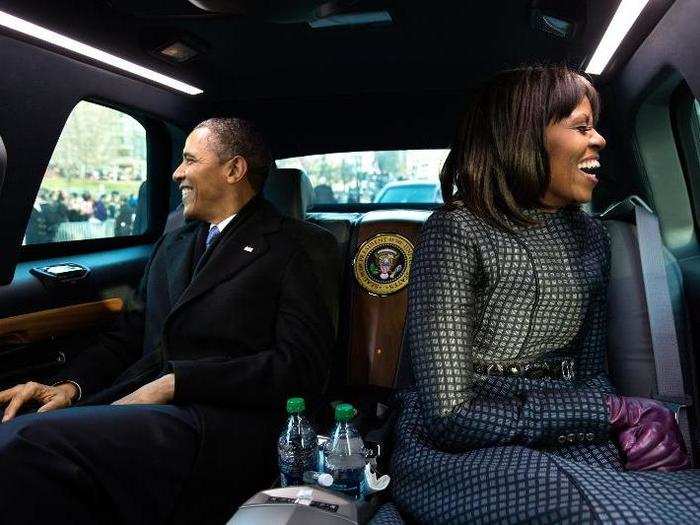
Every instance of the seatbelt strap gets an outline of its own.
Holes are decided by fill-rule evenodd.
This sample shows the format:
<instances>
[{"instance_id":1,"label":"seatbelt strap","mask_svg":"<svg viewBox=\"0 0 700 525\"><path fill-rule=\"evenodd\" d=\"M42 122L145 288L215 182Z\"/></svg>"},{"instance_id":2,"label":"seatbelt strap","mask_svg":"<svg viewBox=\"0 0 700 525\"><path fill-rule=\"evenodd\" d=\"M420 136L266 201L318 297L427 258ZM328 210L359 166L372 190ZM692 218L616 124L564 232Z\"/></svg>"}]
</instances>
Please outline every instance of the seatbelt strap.
<instances>
[{"instance_id":1,"label":"seatbelt strap","mask_svg":"<svg viewBox=\"0 0 700 525\"><path fill-rule=\"evenodd\" d=\"M664 257L664 251L658 219L642 200L634 196L630 201L634 206L634 211L642 272L656 372L657 392L656 399L677 405L676 415L677 421L692 460L692 445L688 417L688 407L692 401L686 392L679 352L678 339L671 302Z\"/></svg>"}]
</instances>

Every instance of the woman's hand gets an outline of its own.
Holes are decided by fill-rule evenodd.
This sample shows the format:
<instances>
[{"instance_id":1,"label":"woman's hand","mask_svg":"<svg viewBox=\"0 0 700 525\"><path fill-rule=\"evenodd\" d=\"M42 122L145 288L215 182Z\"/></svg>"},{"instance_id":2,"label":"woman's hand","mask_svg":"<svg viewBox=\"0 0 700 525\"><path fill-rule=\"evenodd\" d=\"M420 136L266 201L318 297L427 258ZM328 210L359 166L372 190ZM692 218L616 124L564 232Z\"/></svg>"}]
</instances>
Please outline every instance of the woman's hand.
<instances>
[{"instance_id":1,"label":"woman's hand","mask_svg":"<svg viewBox=\"0 0 700 525\"><path fill-rule=\"evenodd\" d=\"M650 399L615 396L606 396L606 402L609 412L609 421L617 437L618 443L626 459L625 468L629 470L645 470L674 471L689 468L689 458L673 412L659 402Z\"/></svg>"}]
</instances>

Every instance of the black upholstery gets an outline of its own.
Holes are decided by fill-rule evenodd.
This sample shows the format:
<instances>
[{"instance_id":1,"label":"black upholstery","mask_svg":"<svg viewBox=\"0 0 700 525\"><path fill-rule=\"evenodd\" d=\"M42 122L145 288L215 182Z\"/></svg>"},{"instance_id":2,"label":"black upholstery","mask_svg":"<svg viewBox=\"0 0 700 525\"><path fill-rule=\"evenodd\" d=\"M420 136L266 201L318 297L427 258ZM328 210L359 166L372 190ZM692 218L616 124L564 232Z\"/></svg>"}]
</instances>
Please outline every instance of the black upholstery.
<instances>
[{"instance_id":1,"label":"black upholstery","mask_svg":"<svg viewBox=\"0 0 700 525\"><path fill-rule=\"evenodd\" d=\"M280 213L303 221L307 211L313 206L314 198L314 192L312 184L304 172L298 169L288 168L273 168L263 188L263 195L276 206Z\"/></svg>"},{"instance_id":2,"label":"black upholstery","mask_svg":"<svg viewBox=\"0 0 700 525\"><path fill-rule=\"evenodd\" d=\"M337 336L339 320L341 287L341 274L342 262L338 254L336 241L332 234L320 226L306 222L299 222L298 238L309 256L317 277L321 294L324 299L334 327L334 332Z\"/></svg>"},{"instance_id":3,"label":"black upholstery","mask_svg":"<svg viewBox=\"0 0 700 525\"><path fill-rule=\"evenodd\" d=\"M307 214L307 221L311 222L318 225L331 232L336 239L338 257L341 262L340 277L341 282L344 282L346 272L350 265L349 263L353 257L349 252L352 232L355 225L363 214L357 213L353 214L341 213L324 212L322 213L311 213Z\"/></svg>"},{"instance_id":4,"label":"black upholstery","mask_svg":"<svg viewBox=\"0 0 700 525\"><path fill-rule=\"evenodd\" d=\"M608 365L611 378L621 394L649 397L656 389L656 375L642 275L635 226L625 222L610 219L606 224L611 240L611 269L610 273L608 321L609 325L609 342ZM687 357L689 350L689 326L683 291L682 275L677 262L671 253L665 250L666 269L681 358ZM687 385L691 383L687 378Z\"/></svg>"},{"instance_id":5,"label":"black upholstery","mask_svg":"<svg viewBox=\"0 0 700 525\"><path fill-rule=\"evenodd\" d=\"M7 155L5 147L2 139L0 136L0 187L2 187L4 179L7 162Z\"/></svg>"},{"instance_id":6,"label":"black upholstery","mask_svg":"<svg viewBox=\"0 0 700 525\"><path fill-rule=\"evenodd\" d=\"M302 171L297 169L278 168L272 167L263 189L263 196L272 203L281 214L304 221L307 210L313 205L314 192L312 184L308 178ZM182 211L183 207L181 202L168 216L164 232L169 232L183 225L185 221Z\"/></svg>"},{"instance_id":7,"label":"black upholstery","mask_svg":"<svg viewBox=\"0 0 700 525\"><path fill-rule=\"evenodd\" d=\"M273 168L263 190L263 194L282 214L300 220L297 231L298 239L304 247L311 260L319 282L320 290L332 319L336 335L338 329L340 302L341 276L342 262L338 254L337 242L333 235L322 227L305 221L306 213L309 207L313 206L313 187L309 179L300 169L281 169Z\"/></svg>"}]
</instances>

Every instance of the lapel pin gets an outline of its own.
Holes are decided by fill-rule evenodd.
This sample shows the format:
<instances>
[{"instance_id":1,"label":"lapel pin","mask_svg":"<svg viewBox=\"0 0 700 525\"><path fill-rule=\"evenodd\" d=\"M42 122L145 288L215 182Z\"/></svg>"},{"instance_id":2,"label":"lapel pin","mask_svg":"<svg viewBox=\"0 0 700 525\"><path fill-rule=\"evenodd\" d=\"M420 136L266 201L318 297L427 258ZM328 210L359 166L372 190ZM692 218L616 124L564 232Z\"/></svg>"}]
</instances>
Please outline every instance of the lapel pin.
<instances>
[{"instance_id":1,"label":"lapel pin","mask_svg":"<svg viewBox=\"0 0 700 525\"><path fill-rule=\"evenodd\" d=\"M249 246L245 246L243 250L249 253L252 253L254 251L253 247Z\"/></svg>"}]
</instances>

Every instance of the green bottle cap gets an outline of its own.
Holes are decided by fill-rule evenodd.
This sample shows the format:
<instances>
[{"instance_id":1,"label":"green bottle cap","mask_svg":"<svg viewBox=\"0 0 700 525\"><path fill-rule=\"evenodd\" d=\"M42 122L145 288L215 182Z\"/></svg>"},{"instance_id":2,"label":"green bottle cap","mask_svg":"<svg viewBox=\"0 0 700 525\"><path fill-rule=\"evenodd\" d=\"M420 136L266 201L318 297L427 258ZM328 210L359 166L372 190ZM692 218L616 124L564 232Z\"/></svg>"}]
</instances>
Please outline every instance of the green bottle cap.
<instances>
[{"instance_id":1,"label":"green bottle cap","mask_svg":"<svg viewBox=\"0 0 700 525\"><path fill-rule=\"evenodd\" d=\"M335 420L343 422L352 420L355 415L355 411L354 407L350 404L343 403L336 406L335 411Z\"/></svg>"},{"instance_id":2,"label":"green bottle cap","mask_svg":"<svg viewBox=\"0 0 700 525\"><path fill-rule=\"evenodd\" d=\"M289 398L286 405L287 413L291 414L300 413L305 410L305 403L303 398L299 397L295 397L293 398Z\"/></svg>"}]
</instances>

